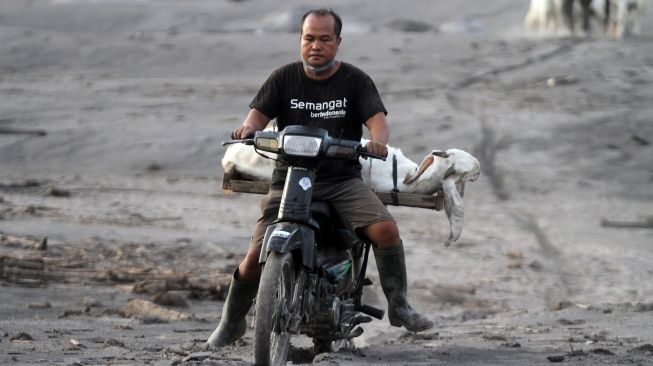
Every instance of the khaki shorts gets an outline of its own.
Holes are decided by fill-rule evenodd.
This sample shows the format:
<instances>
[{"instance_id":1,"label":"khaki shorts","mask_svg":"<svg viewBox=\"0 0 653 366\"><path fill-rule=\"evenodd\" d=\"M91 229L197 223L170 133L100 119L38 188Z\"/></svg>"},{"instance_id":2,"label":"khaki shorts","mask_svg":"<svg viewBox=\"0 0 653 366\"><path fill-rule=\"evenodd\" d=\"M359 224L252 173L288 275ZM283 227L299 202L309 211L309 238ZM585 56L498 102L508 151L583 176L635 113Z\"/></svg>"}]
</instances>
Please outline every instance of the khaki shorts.
<instances>
[{"instance_id":1,"label":"khaki shorts","mask_svg":"<svg viewBox=\"0 0 653 366\"><path fill-rule=\"evenodd\" d=\"M353 178L342 182L316 183L313 189L313 200L327 201L335 208L346 226L354 230L382 221L395 221L379 198L363 182L361 178ZM262 200L260 204L261 213L255 225L250 245L250 250L260 251L265 232L268 226L277 219L282 193L281 189L272 188Z\"/></svg>"}]
</instances>

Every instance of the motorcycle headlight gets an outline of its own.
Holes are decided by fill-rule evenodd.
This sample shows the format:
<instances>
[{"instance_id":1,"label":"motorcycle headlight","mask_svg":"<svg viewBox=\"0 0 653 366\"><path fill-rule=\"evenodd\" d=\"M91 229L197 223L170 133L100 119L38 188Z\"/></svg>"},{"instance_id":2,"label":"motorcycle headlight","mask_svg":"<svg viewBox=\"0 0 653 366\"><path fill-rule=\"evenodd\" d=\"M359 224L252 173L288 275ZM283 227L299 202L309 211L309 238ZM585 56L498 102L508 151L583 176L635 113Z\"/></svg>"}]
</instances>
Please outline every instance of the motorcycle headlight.
<instances>
[{"instance_id":1,"label":"motorcycle headlight","mask_svg":"<svg viewBox=\"0 0 653 366\"><path fill-rule=\"evenodd\" d=\"M308 136L288 135L283 137L283 149L286 154L290 155L312 157L318 155L323 138Z\"/></svg>"}]
</instances>

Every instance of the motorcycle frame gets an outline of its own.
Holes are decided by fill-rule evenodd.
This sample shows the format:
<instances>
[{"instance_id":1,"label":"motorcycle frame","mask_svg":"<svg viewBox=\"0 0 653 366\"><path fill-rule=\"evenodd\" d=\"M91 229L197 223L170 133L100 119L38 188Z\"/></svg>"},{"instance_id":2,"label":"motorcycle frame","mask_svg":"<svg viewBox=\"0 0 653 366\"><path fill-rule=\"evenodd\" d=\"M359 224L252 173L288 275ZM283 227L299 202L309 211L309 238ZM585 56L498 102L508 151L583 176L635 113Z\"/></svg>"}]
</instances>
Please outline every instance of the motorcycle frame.
<instances>
[{"instance_id":1,"label":"motorcycle frame","mask_svg":"<svg viewBox=\"0 0 653 366\"><path fill-rule=\"evenodd\" d=\"M313 189L319 160L314 158L288 158L288 169L280 203L279 212L276 220L266 228L259 260L260 265L264 265L271 252L286 253L292 253L294 258L300 263L291 312L292 316L290 331L296 334L302 319L302 314L305 309L305 296L303 288L316 267L318 260L318 244L317 237L320 232L320 224L312 217ZM342 228L336 233L350 252L353 260L351 273L353 285L351 294L355 310L372 316L378 319L383 319L384 311L367 305L363 305L361 301L363 286L371 283L365 277L371 244L368 240L359 237L355 232ZM325 131L316 132L301 126L302 132L314 133L318 136L328 138ZM321 155L325 154L323 149Z\"/></svg>"}]
</instances>

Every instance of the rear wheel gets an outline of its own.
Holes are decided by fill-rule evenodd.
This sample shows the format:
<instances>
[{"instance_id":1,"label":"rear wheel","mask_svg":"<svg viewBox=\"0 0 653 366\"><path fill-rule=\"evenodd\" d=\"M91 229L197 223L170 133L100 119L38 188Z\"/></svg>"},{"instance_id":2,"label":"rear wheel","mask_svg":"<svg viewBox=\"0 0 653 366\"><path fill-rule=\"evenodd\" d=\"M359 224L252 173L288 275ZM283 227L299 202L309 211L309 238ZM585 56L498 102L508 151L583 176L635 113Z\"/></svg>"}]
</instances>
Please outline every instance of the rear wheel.
<instances>
[{"instance_id":1,"label":"rear wheel","mask_svg":"<svg viewBox=\"0 0 653 366\"><path fill-rule=\"evenodd\" d=\"M283 253L271 252L265 264L259 286L256 303L256 314L254 322L255 327L253 345L254 360L256 365L285 365L290 343L291 334L287 331L290 323L294 289L296 280L295 275L294 262L291 253Z\"/></svg>"}]
</instances>

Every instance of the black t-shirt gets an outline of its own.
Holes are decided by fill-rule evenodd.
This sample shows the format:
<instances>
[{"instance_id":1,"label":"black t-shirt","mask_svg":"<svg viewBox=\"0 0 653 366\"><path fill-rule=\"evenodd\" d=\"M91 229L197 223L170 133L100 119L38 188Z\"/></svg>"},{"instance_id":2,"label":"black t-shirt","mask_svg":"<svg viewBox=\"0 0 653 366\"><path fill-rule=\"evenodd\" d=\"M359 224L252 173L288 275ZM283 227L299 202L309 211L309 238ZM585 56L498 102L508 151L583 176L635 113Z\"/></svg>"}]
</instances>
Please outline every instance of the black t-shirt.
<instances>
[{"instance_id":1,"label":"black t-shirt","mask_svg":"<svg viewBox=\"0 0 653 366\"><path fill-rule=\"evenodd\" d=\"M379 94L371 78L361 70L350 64L342 62L338 70L327 80L313 80L305 75L302 62L298 61L281 67L273 72L260 89L249 105L272 119L276 118L277 125L280 130L289 125L308 125L322 128L328 131L330 136L351 140L360 140L362 136L362 126L371 117L380 112L387 113ZM361 167L358 160L324 160L317 172L317 182L331 180L338 181L360 176ZM287 169L281 164L277 164L272 179L272 184L276 186L283 185Z\"/></svg>"}]
</instances>

